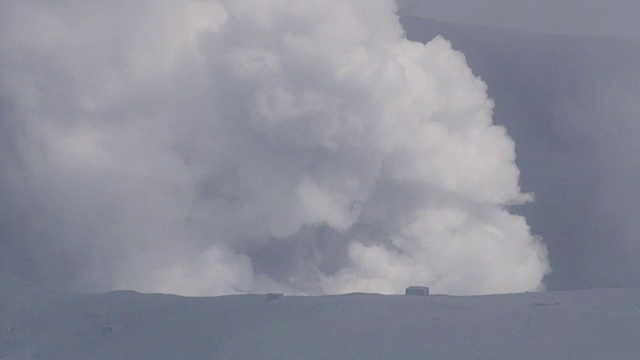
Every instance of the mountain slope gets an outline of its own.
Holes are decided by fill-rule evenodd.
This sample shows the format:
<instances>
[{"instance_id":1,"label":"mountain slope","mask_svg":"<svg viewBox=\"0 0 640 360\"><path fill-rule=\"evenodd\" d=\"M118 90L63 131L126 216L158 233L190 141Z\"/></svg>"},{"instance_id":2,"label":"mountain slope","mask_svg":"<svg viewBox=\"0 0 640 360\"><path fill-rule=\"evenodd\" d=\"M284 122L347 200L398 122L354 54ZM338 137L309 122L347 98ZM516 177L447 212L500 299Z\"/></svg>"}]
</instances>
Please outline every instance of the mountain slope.
<instances>
[{"instance_id":1,"label":"mountain slope","mask_svg":"<svg viewBox=\"0 0 640 360\"><path fill-rule=\"evenodd\" d=\"M527 359L554 358L583 359L587 358L636 359L640 353L640 289L613 289L569 292L534 293L473 297L430 296L391 296L360 294L319 297L287 297L269 301L262 295L244 295L204 298L190 298L123 291L98 294L52 295L47 299L21 308L0 307L0 359L9 359L291 359L415 359L436 358L459 359ZM2 284L2 301L20 291L9 284Z\"/></svg>"}]
</instances>

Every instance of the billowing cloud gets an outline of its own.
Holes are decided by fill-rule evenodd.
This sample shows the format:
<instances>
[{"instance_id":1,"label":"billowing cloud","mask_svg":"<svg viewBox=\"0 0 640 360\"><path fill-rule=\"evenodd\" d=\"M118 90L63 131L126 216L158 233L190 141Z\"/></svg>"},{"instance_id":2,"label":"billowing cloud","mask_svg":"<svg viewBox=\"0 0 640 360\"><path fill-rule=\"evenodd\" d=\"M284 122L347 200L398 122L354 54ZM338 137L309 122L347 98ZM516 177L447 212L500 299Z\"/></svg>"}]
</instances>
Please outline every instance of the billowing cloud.
<instances>
[{"instance_id":1,"label":"billowing cloud","mask_svg":"<svg viewBox=\"0 0 640 360\"><path fill-rule=\"evenodd\" d=\"M640 60L640 42L614 38L558 35L550 36L482 27L451 24L406 16L401 21L410 39L426 41L441 33L464 51L471 68L490 84L489 93L497 103L493 121L505 125L516 143L522 186L536 194L536 202L513 210L525 215L534 232L543 236L554 272L544 279L548 289L568 289L602 287L640 286L639 238L640 229L635 225L640 198L637 194L640 128L636 124L640 109L634 99L639 98L640 76L637 65ZM579 19L585 4L567 3L563 4L575 8L577 12L565 16L568 23ZM619 2L614 5L632 15L635 4ZM535 2L539 12L546 6L542 2ZM608 22L610 29L620 24L621 18L616 22ZM400 13L411 15L408 11L400 6ZM536 29L543 32L550 28Z\"/></svg>"},{"instance_id":2,"label":"billowing cloud","mask_svg":"<svg viewBox=\"0 0 640 360\"><path fill-rule=\"evenodd\" d=\"M406 40L396 15L393 0L308 2L291 0L193 1L118 1L104 4L70 1L54 5L33 1L11 1L3 15L0 45L9 56L0 60L1 95L12 111L2 109L14 143L15 159L3 166L3 183L14 191L28 214L30 251L42 267L66 268L53 273L74 274L68 284L81 289L129 288L200 295L273 290L301 293L333 293L353 291L398 292L410 284L427 284L438 292L463 294L537 290L548 269L545 246L531 232L523 217L509 213L508 207L532 199L519 189L514 144L503 127L492 124L493 102L486 96L487 86L471 72L462 54L440 36L425 44Z\"/></svg>"}]
</instances>

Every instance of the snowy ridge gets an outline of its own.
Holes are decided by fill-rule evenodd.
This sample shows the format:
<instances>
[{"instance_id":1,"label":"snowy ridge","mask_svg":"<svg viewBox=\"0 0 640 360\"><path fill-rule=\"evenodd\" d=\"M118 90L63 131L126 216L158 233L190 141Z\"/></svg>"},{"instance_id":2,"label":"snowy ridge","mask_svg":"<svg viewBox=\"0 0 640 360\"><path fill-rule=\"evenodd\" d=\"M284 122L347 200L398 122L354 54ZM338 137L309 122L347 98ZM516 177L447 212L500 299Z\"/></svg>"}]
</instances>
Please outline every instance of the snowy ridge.
<instances>
[{"instance_id":1,"label":"snowy ridge","mask_svg":"<svg viewBox=\"0 0 640 360\"><path fill-rule=\"evenodd\" d=\"M485 359L638 359L640 354L640 289L618 289L480 296L474 297L381 295L363 294L317 297L286 297L268 302L265 295L243 295L203 298L192 298L121 291L98 294L51 295L22 307L6 307L6 300L16 298L26 290L5 282L1 286L0 331L0 359L425 359L429 358L464 359L474 358Z\"/></svg>"}]
</instances>

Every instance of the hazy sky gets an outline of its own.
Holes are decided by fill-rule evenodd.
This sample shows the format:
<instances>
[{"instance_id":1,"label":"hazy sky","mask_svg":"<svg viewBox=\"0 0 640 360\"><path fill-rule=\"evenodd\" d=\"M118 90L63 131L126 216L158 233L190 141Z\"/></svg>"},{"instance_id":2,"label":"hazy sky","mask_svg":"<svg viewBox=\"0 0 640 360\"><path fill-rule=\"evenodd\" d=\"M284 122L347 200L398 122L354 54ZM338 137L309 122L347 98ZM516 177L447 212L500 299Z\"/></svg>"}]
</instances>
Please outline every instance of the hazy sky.
<instances>
[{"instance_id":1,"label":"hazy sky","mask_svg":"<svg viewBox=\"0 0 640 360\"><path fill-rule=\"evenodd\" d=\"M474 24L523 30L532 32L600 36L607 36L636 39L640 39L640 27L637 20L640 16L640 3L633 0L621 0L609 1L587 0L580 1L568 0L540 0L536 1L518 0L509 1L503 0L479 0L475 1L457 0L399 0L401 7L408 13L416 14L437 20L467 24Z\"/></svg>"},{"instance_id":2,"label":"hazy sky","mask_svg":"<svg viewBox=\"0 0 640 360\"><path fill-rule=\"evenodd\" d=\"M536 202L520 209L525 214L535 233L544 237L554 271L544 282L553 289L618 286L640 286L640 230L636 222L640 211L638 189L640 174L639 142L640 136L640 109L636 101L640 96L640 42L611 38L578 37L573 35L542 36L551 29L542 23L535 24L515 13L511 16L489 20L481 17L463 21L524 29L528 27L536 32L507 32L489 28L476 28L410 18L403 19L410 38L428 39L437 34L442 34L453 42L456 48L464 51L470 65L489 85L489 94L497 103L494 120L505 125L517 144L518 164L522 172L521 182L525 190L536 193ZM569 2L548 4L535 2L529 12L547 14L550 19L562 13L564 21L553 22L551 28L562 32L601 35L611 34L632 39L640 26L634 24L623 32L618 26L625 23L626 15L637 13L638 3L574 3L572 10L556 10L557 5L569 7ZM421 1L420 17L428 14L424 11L430 3L442 19L454 20L454 13L442 3ZM596 26L577 26L591 20ZM490 3L479 1L472 4L478 6ZM515 19L524 21L521 25L515 24Z\"/></svg>"},{"instance_id":3,"label":"hazy sky","mask_svg":"<svg viewBox=\"0 0 640 360\"><path fill-rule=\"evenodd\" d=\"M638 178L636 107L638 48L636 42L534 35L456 26L416 19L405 23L410 40L406 39L392 0L311 2L290 0L202 1L115 1L108 4L70 0L62 3L3 0L0 21L0 111L1 268L66 289L101 290L120 288L202 295L254 291L336 293L353 291L400 292L408 284L428 284L437 292L460 294L540 290L551 260L552 273L545 283L555 288L636 284L640 270L633 254L638 254L635 185Z\"/></svg>"}]
</instances>

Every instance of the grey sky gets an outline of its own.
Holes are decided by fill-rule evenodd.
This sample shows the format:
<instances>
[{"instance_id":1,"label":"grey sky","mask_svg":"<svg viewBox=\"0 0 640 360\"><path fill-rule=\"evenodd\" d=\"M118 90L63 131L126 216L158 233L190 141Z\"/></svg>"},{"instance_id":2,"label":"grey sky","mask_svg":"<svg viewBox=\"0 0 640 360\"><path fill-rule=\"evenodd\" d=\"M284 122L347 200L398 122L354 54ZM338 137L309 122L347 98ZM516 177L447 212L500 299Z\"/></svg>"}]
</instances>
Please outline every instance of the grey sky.
<instances>
[{"instance_id":1,"label":"grey sky","mask_svg":"<svg viewBox=\"0 0 640 360\"><path fill-rule=\"evenodd\" d=\"M0 267L64 288L95 290L128 287L140 290L208 294L270 290L307 293L362 291L399 292L409 283L425 283L442 292L471 293L536 290L548 269L546 251L535 234L544 237L554 272L544 281L550 288L637 285L639 275L636 215L638 211L638 105L640 44L636 41L596 37L558 36L424 20L424 3L411 5L418 16L402 18L409 37L428 44L406 42L389 0L310 3L295 7L285 0L233 2L116 1L109 4L69 1L63 5L14 0L0 16L0 47L11 56L0 57L0 199ZM496 25L532 30L516 14L546 14L560 26L574 23L551 17L574 12L552 7L531 9L485 3L472 20L454 5L431 5L440 20ZM585 7L571 28L587 35L579 25L590 14ZM528 199L527 191L536 193L536 203L511 207ZM553 26L537 21L533 25L547 32Z\"/></svg>"},{"instance_id":2,"label":"grey sky","mask_svg":"<svg viewBox=\"0 0 640 360\"><path fill-rule=\"evenodd\" d=\"M439 33L451 40L456 48L464 52L470 65L489 85L489 93L496 102L495 120L506 126L517 145L518 163L522 172L522 184L525 190L536 193L536 201L519 209L527 217L535 233L544 237L554 272L546 278L546 284L553 289L625 286L640 286L640 276L640 230L637 225L640 212L638 190L640 175L640 109L637 104L640 93L640 41L565 35L552 36L539 34L549 29L536 27L537 33L481 28L407 17L403 21L410 38L425 40ZM567 32L595 33L595 28L577 30L577 18L583 19L584 9L578 9L566 16ZM620 2L613 2L607 12L632 13L638 8L635 3L619 9ZM533 12L552 12L553 6L545 7L537 1ZM598 35L611 34L616 21L610 21L611 27L599 31ZM434 6L444 18L446 6L442 3ZM486 19L465 19L466 22L489 23ZM615 33L616 36L630 38L629 33ZM498 25L502 20L495 18L492 24ZM589 9L597 4L584 4ZM523 28L507 22L509 26Z\"/></svg>"},{"instance_id":3,"label":"grey sky","mask_svg":"<svg viewBox=\"0 0 640 360\"><path fill-rule=\"evenodd\" d=\"M633 0L620 0L610 1L588 0L579 1L569 0L540 0L536 1L520 0L479 0L475 1L459 0L399 0L400 5L404 12L437 20L466 24L472 24L517 29L531 32L615 37L640 39L640 26L637 20L640 16L640 3Z\"/></svg>"}]
</instances>

